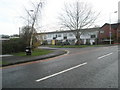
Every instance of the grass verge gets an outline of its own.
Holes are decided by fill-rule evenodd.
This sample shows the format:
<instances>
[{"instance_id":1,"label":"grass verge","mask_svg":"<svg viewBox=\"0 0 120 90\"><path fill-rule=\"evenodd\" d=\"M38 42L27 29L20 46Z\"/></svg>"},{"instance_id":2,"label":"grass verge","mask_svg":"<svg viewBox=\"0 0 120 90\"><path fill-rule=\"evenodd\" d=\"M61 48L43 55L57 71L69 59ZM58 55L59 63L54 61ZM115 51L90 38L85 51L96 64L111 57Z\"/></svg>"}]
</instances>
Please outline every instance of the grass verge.
<instances>
[{"instance_id":1,"label":"grass verge","mask_svg":"<svg viewBox=\"0 0 120 90\"><path fill-rule=\"evenodd\" d=\"M4 61L0 61L0 65L7 64L8 64L8 63Z\"/></svg>"},{"instance_id":2,"label":"grass verge","mask_svg":"<svg viewBox=\"0 0 120 90\"><path fill-rule=\"evenodd\" d=\"M13 53L13 55L18 56L29 56L27 57L36 56L44 55L54 52L50 50L40 49L34 49L36 50L32 51L32 55L26 55L26 53L25 52Z\"/></svg>"},{"instance_id":3,"label":"grass verge","mask_svg":"<svg viewBox=\"0 0 120 90\"><path fill-rule=\"evenodd\" d=\"M66 45L62 46L58 45L51 45L48 47L57 48L78 48L91 47L95 47L104 46L102 45Z\"/></svg>"}]
</instances>

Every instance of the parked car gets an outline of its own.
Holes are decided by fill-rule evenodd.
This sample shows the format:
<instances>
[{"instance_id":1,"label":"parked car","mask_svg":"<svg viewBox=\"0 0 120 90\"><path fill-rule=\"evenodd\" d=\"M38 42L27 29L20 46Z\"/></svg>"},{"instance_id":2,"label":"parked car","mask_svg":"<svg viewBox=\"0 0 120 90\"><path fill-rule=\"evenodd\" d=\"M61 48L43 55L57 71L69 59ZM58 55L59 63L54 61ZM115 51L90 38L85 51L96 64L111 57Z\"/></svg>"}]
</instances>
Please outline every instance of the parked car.
<instances>
[{"instance_id":1,"label":"parked car","mask_svg":"<svg viewBox=\"0 0 120 90\"><path fill-rule=\"evenodd\" d=\"M63 40L62 45L70 45L70 42L69 44L68 40L64 41Z\"/></svg>"}]
</instances>

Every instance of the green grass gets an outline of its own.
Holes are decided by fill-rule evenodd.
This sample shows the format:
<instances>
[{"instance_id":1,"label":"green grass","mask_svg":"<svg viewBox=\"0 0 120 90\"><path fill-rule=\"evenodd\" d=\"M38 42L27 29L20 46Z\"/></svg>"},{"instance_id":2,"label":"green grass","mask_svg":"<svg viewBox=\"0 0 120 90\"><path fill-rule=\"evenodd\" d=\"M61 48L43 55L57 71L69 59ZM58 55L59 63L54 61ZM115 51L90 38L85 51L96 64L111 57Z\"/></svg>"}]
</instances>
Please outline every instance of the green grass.
<instances>
[{"instance_id":1,"label":"green grass","mask_svg":"<svg viewBox=\"0 0 120 90\"><path fill-rule=\"evenodd\" d=\"M4 62L0 61L0 65L2 65L2 63Z\"/></svg>"},{"instance_id":2,"label":"green grass","mask_svg":"<svg viewBox=\"0 0 120 90\"><path fill-rule=\"evenodd\" d=\"M51 45L48 47L57 48L78 48L91 47L95 47L104 46L102 45L66 45L62 46L58 45Z\"/></svg>"},{"instance_id":3,"label":"green grass","mask_svg":"<svg viewBox=\"0 0 120 90\"><path fill-rule=\"evenodd\" d=\"M0 65L5 64L6 64L8 63L4 61L0 61Z\"/></svg>"},{"instance_id":4,"label":"green grass","mask_svg":"<svg viewBox=\"0 0 120 90\"><path fill-rule=\"evenodd\" d=\"M54 52L50 50L38 49L34 49L36 50L32 51L32 55L26 55L26 53L25 52L13 53L13 55L18 56L29 56L27 57L36 56L44 55Z\"/></svg>"}]
</instances>

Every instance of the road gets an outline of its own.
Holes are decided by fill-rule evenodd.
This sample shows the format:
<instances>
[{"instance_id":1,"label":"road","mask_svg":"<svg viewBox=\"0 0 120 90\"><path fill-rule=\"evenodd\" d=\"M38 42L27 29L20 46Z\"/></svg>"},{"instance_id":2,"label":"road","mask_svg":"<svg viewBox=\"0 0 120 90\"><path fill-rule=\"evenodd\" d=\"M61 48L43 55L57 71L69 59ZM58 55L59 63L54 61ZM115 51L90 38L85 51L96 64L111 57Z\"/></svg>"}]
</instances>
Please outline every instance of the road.
<instances>
[{"instance_id":1,"label":"road","mask_svg":"<svg viewBox=\"0 0 120 90\"><path fill-rule=\"evenodd\" d=\"M3 82L3 88L118 88L118 53L120 50L118 50L118 46L110 46L108 47L97 47L77 48L72 48L66 49L70 52L68 54L60 56L53 58L47 59L43 61L38 61L27 63L16 65L8 67L4 67L2 70L3 74L3 79L2 84Z\"/></svg>"}]
</instances>

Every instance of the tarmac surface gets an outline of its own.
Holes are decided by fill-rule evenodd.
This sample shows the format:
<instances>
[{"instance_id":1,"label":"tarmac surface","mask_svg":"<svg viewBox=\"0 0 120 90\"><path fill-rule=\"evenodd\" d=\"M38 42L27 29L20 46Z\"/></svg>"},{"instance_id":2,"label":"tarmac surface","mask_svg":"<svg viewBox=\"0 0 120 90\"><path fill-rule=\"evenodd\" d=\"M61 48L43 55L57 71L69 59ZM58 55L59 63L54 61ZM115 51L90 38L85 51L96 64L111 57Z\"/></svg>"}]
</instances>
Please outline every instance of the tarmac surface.
<instances>
[{"instance_id":1,"label":"tarmac surface","mask_svg":"<svg viewBox=\"0 0 120 90\"><path fill-rule=\"evenodd\" d=\"M3 90L7 88L9 89L10 87L11 89L18 88L25 88L23 89L32 88L76 88L80 88L80 90L83 88L85 88L89 90L89 88L93 89L100 88L101 90L108 89L113 90L114 87L116 89L114 90L118 90L119 84L118 79L119 81L119 73L118 75L119 69L119 63L120 49L118 46L111 46L109 47L96 47L76 48L70 48L64 49L66 48L62 48L59 50L67 50L69 51L67 54L63 55L57 57L44 60L27 63L20 64L8 66L2 68L2 84ZM46 48L48 47L43 47Z\"/></svg>"}]
</instances>

